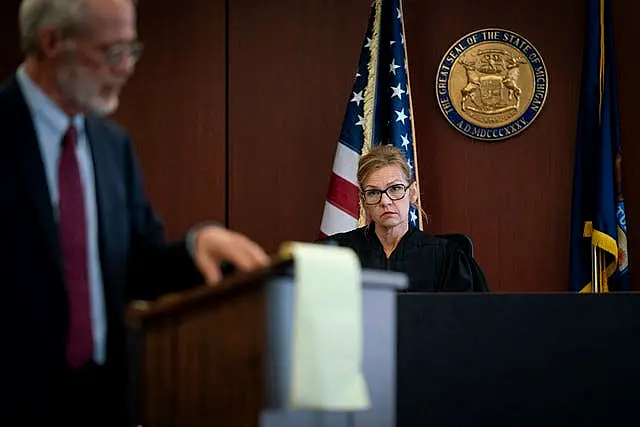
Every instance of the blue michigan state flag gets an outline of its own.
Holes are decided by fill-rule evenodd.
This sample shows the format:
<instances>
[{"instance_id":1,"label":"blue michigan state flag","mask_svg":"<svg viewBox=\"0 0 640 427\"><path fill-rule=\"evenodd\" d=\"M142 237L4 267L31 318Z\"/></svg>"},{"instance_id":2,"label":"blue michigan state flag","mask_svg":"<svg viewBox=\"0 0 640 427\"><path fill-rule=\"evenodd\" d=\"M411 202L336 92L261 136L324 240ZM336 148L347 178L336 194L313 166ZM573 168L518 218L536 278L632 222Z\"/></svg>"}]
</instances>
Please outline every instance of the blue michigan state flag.
<instances>
[{"instance_id":1,"label":"blue michigan state flag","mask_svg":"<svg viewBox=\"0 0 640 427\"><path fill-rule=\"evenodd\" d=\"M626 291L629 287L626 214L621 182L621 157L616 74L611 5L611 0L586 0L586 29L574 169L571 228L570 285L571 290L582 292L595 292L592 282L592 259L595 252L600 254L597 265L600 270L593 275L600 282L600 292L615 291Z\"/></svg>"}]
</instances>

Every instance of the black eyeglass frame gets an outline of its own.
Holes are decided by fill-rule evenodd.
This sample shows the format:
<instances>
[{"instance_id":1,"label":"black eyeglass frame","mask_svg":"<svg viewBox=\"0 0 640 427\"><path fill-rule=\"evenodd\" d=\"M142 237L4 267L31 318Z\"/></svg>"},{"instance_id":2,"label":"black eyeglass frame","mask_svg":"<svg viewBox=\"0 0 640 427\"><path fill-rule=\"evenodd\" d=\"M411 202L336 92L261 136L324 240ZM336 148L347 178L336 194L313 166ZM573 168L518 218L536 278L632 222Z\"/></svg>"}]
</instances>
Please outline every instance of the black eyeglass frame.
<instances>
[{"instance_id":1,"label":"black eyeglass frame","mask_svg":"<svg viewBox=\"0 0 640 427\"><path fill-rule=\"evenodd\" d=\"M403 184L395 184L390 186L383 190L374 189L364 190L361 191L361 197L365 205L375 205L379 204L382 199L382 195L385 193L390 200L395 201L403 199L406 195L407 191L411 186L412 184L405 185ZM402 196L395 198L390 195L388 191L396 187L402 187L403 189ZM367 192L377 192L379 196L376 202L367 201Z\"/></svg>"}]
</instances>

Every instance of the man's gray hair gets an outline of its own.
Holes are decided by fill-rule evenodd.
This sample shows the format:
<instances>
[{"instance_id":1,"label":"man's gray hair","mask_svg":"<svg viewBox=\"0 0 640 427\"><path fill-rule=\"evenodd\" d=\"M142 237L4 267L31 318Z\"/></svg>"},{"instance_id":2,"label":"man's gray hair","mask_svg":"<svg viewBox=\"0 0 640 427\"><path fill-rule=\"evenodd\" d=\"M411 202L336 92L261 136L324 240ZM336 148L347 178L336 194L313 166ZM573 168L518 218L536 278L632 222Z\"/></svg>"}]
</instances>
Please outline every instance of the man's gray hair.
<instances>
[{"instance_id":1,"label":"man's gray hair","mask_svg":"<svg viewBox=\"0 0 640 427\"><path fill-rule=\"evenodd\" d=\"M22 49L25 54L39 56L40 52L38 37L41 30L46 27L50 27L55 28L61 31L63 35L71 34L77 31L83 23L85 16L85 9L86 3L90 0L22 0L19 13L19 23Z\"/></svg>"}]
</instances>

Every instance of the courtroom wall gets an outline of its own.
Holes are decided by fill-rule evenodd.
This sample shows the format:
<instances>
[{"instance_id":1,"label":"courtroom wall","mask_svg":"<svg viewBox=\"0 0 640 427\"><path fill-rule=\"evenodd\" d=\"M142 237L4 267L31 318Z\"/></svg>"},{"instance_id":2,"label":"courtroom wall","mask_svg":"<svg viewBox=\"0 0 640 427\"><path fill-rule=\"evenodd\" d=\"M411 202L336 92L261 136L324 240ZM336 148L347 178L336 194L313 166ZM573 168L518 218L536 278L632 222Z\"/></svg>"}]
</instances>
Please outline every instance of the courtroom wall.
<instances>
[{"instance_id":1,"label":"courtroom wall","mask_svg":"<svg viewBox=\"0 0 640 427\"><path fill-rule=\"evenodd\" d=\"M0 5L0 81L3 81L13 73L21 60L18 29L18 17L19 0L5 0Z\"/></svg>"},{"instance_id":2,"label":"courtroom wall","mask_svg":"<svg viewBox=\"0 0 640 427\"><path fill-rule=\"evenodd\" d=\"M425 229L433 233L466 232L473 238L478 258L494 291L567 291L573 156L583 39L583 4L581 0L521 2L454 0L404 0L404 11L413 96L423 206L431 218ZM336 2L282 0L276 6L253 0L233 0L230 15L230 145L232 162L230 166L230 225L249 233L272 250L286 239L310 240L317 236L334 151L368 16L368 2L359 0ZM436 104L434 89L435 72L444 53L461 35L485 27L501 27L518 33L529 39L542 54L549 73L549 92L543 111L530 128L512 139L491 143L472 140L457 132L443 117ZM633 72L621 79L621 108L626 190L630 222L631 258L640 257L640 248L633 239L634 223L640 222L638 186L632 165L640 156L639 149L633 146L633 123L639 89L632 81ZM637 69L638 57L631 54L637 30L633 22L640 10L636 2L616 2L617 35L621 69Z\"/></svg>"},{"instance_id":3,"label":"courtroom wall","mask_svg":"<svg viewBox=\"0 0 640 427\"><path fill-rule=\"evenodd\" d=\"M465 232L473 238L479 263L483 268L492 289L500 291L516 290L529 291L567 289L573 153L578 101L583 31L581 0L519 2L507 8L502 1L451 0L447 2L411 0L407 2L405 15L409 58L411 67L424 204L432 219L429 229L435 233L452 232ZM498 142L485 142L473 140L456 131L444 118L436 103L434 93L434 75L443 54L455 40L474 30L488 27L497 27L513 31L527 38L540 53L547 67L549 86L546 102L540 114L529 128L514 137Z\"/></svg>"},{"instance_id":4,"label":"courtroom wall","mask_svg":"<svg viewBox=\"0 0 640 427\"><path fill-rule=\"evenodd\" d=\"M182 237L192 225L209 219L224 223L226 219L226 166L227 144L226 135L225 0L215 0L189 2L190 7L177 6L176 1L139 1L139 37L145 44L145 51L134 76L123 92L122 105L115 116L116 120L128 130L140 159L149 195L167 226L168 239Z\"/></svg>"},{"instance_id":5,"label":"courtroom wall","mask_svg":"<svg viewBox=\"0 0 640 427\"><path fill-rule=\"evenodd\" d=\"M122 108L114 118L129 130L139 157L150 196L166 223L169 237L179 237L195 222L211 218L250 235L272 252L285 240L311 240L317 237L335 149L369 14L369 1L358 0L196 1L176 7L175 1L140 2L140 34L147 47L144 56L124 94ZM583 34L582 0L519 2L456 0L404 0L407 50L411 75L423 207L430 215L426 230L432 233L465 232L473 237L477 257L494 291L562 291L567 289L571 187ZM463 34L485 27L500 27L519 33L531 41L543 56L549 75L549 92L544 108L532 126L514 138L492 143L472 140L457 132L443 117L436 104L434 85L436 69L444 52ZM634 75L640 66L637 54L639 3L628 1L614 2L619 72L625 187L628 209L632 269L640 255L640 245L634 239L635 224L640 223L640 171L634 167L640 156L634 125L640 91ZM19 62L15 21L17 0L0 5L3 36L0 71L5 78Z\"/></svg>"},{"instance_id":6,"label":"courtroom wall","mask_svg":"<svg viewBox=\"0 0 640 427\"><path fill-rule=\"evenodd\" d=\"M638 127L640 112L640 86L637 82L637 74L640 70L640 55L637 54L640 37L640 27L637 22L640 17L640 3L628 0L613 1L614 8L616 55L618 74L621 130L621 139L623 158L623 182L627 208L628 225L630 236L630 263L632 269L640 269L640 170L637 166L640 161L640 139L638 135ZM631 279L631 288L636 291L640 290L640 272L631 271L630 275Z\"/></svg>"},{"instance_id":7,"label":"courtroom wall","mask_svg":"<svg viewBox=\"0 0 640 427\"><path fill-rule=\"evenodd\" d=\"M229 121L230 159L229 225L249 234L273 252L284 239L308 241L317 238L338 136L354 77L369 14L367 1L285 0L274 2L262 2L254 0L232 0L229 12L229 84L230 98Z\"/></svg>"}]
</instances>

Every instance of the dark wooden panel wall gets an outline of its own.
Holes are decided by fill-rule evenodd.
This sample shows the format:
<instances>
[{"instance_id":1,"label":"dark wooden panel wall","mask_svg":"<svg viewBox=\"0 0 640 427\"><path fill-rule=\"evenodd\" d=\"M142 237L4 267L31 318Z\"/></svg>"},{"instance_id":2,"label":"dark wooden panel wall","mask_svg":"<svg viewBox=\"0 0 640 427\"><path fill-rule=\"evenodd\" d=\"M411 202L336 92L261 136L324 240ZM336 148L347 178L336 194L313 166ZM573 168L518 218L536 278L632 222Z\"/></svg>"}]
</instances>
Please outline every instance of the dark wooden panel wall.
<instances>
[{"instance_id":1,"label":"dark wooden panel wall","mask_svg":"<svg viewBox=\"0 0 640 427\"><path fill-rule=\"evenodd\" d=\"M13 73L21 61L21 57L19 43L18 20L19 0L5 0L0 5L0 81L3 81Z\"/></svg>"},{"instance_id":2,"label":"dark wooden panel wall","mask_svg":"<svg viewBox=\"0 0 640 427\"><path fill-rule=\"evenodd\" d=\"M139 37L145 44L145 51L135 74L123 93L122 105L114 118L129 130L140 159L149 194L167 225L168 238L179 238L193 225L204 220L225 221L226 177L226 110L225 57L226 53L225 0L196 1L187 6L179 6L173 1L139 1Z\"/></svg>"},{"instance_id":3,"label":"dark wooden panel wall","mask_svg":"<svg viewBox=\"0 0 640 427\"><path fill-rule=\"evenodd\" d=\"M581 0L520 2L509 7L497 0L480 2L469 0L404 0L404 11L420 166L422 201L432 221L425 227L432 233L465 232L473 236L478 259L495 291L562 291L567 289L572 175L583 36L583 4ZM230 12L230 146L231 153L230 190L231 225L249 233L272 250L284 239L310 240L317 237L329 172L369 10L369 2L358 0L339 2L308 0L303 8L296 0L281 0L277 6L252 0L233 0ZM460 134L447 123L436 105L433 86L438 62L451 43L470 31L487 27L502 27L524 35L541 51L549 72L550 86L545 108L532 127L519 136L500 143L479 143ZM625 13L617 2L618 36L631 52L631 34L637 30L629 16L638 16L638 6L629 2ZM639 87L632 85L630 72L626 88L621 92L623 119L632 124ZM640 157L633 144L631 125L623 130L626 166ZM632 199L637 190L627 172L627 194L631 226L640 219ZM630 68L639 61L632 54L621 54L620 68ZM639 248L631 242L632 256L640 257Z\"/></svg>"},{"instance_id":4,"label":"dark wooden panel wall","mask_svg":"<svg viewBox=\"0 0 640 427\"><path fill-rule=\"evenodd\" d=\"M131 132L151 197L166 222L170 237L181 236L191 224L206 219L225 221L230 227L246 233L273 252L283 240L312 240L317 236L334 152L368 17L368 0L281 0L276 3L256 0L196 1L177 6L169 0L140 1L140 34L147 47L136 74L124 92L123 105L115 118ZM561 291L567 289L571 182L583 35L582 0L519 2L508 6L497 0L478 1L466 0L404 0L405 20L415 113L423 207L430 213L429 233L466 232L474 238L477 257L495 291ZM549 93L543 112L525 133L500 143L482 143L463 136L448 124L436 105L433 86L437 65L449 45L463 34L484 27L503 27L527 37L542 54L549 72ZM640 219L640 171L634 165L640 158L634 124L640 91L634 76L640 65L635 50L640 30L636 23L640 10L638 2L618 1L614 5L620 86L625 188L628 207L632 269L640 255L640 244L632 237ZM3 37L0 65L2 76L8 76L19 60L15 22L18 0L0 5Z\"/></svg>"},{"instance_id":5,"label":"dark wooden panel wall","mask_svg":"<svg viewBox=\"0 0 640 427\"><path fill-rule=\"evenodd\" d=\"M413 0L406 3L407 40L412 77L424 205L433 218L429 228L435 232L466 232L474 239L478 259L492 288L496 290L563 290L567 288L573 152L578 102L582 36L582 0L521 2L515 7L506 9L503 2L495 0L482 2L482 8L473 0L455 0L447 2ZM471 31L488 27L509 29L527 38L543 56L549 74L549 92L542 112L530 127L518 136L499 142L487 143L470 139L459 133L445 120L436 103L434 92L434 75L443 54L455 40Z\"/></svg>"},{"instance_id":6,"label":"dark wooden panel wall","mask_svg":"<svg viewBox=\"0 0 640 427\"><path fill-rule=\"evenodd\" d=\"M640 110L640 87L637 83L636 70L640 70L640 56L636 54L640 37L640 26L638 22L640 15L640 2L622 0L613 2L614 8L616 55L618 74L622 148L623 158L623 184L627 210L628 222L630 257L631 273L630 272L632 290L640 290L640 272L635 270L640 269L640 169L637 165L640 161L640 139L638 135L638 129Z\"/></svg>"},{"instance_id":7,"label":"dark wooden panel wall","mask_svg":"<svg viewBox=\"0 0 640 427\"><path fill-rule=\"evenodd\" d=\"M369 11L367 1L283 0L276 2L261 2L253 0L234 0L230 2L229 65L230 104L229 115L230 163L229 175L230 185L230 226L244 231L273 251L284 240L310 240L318 237L323 206L342 119L357 66L361 43L367 26Z\"/></svg>"}]
</instances>

